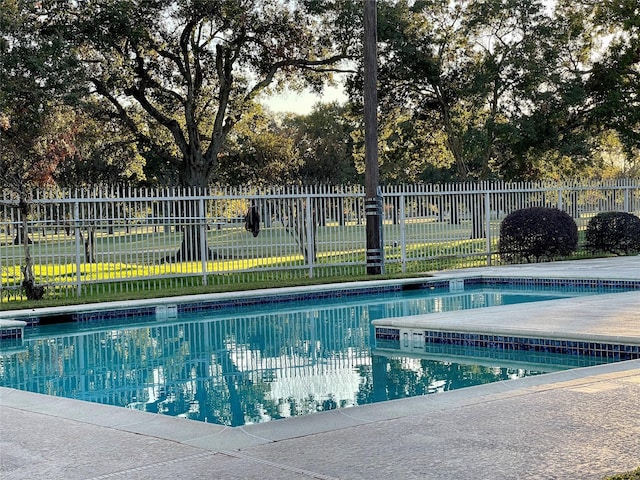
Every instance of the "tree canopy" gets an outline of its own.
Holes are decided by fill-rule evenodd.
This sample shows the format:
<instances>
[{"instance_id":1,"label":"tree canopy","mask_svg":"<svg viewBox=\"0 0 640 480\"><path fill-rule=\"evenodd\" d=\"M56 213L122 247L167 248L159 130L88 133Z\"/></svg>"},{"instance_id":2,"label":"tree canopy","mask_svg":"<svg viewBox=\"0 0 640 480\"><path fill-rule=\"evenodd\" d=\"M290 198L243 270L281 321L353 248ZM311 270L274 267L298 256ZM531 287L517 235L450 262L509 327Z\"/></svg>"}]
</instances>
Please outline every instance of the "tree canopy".
<instances>
[{"instance_id":1,"label":"tree canopy","mask_svg":"<svg viewBox=\"0 0 640 480\"><path fill-rule=\"evenodd\" d=\"M69 87L67 75L74 71L75 63L65 50L64 43L57 32L47 29L45 20L38 17L36 7L17 0L8 0L0 5L0 178L3 186L11 189L23 197L32 186L47 184L57 163L68 148L57 134L55 125L51 120L51 113L60 107L64 101L77 92L72 82Z\"/></svg>"},{"instance_id":2,"label":"tree canopy","mask_svg":"<svg viewBox=\"0 0 640 480\"><path fill-rule=\"evenodd\" d=\"M176 170L180 185L202 187L214 180L219 156L228 135L265 90L287 84L321 89L328 74L339 69L342 61L347 58L352 40L347 26L349 2L334 1L260 0L119 0L107 2L56 2L51 14L57 24L66 24L67 40L77 56L93 92L109 101L113 115L118 117L136 137L144 154Z\"/></svg>"},{"instance_id":3,"label":"tree canopy","mask_svg":"<svg viewBox=\"0 0 640 480\"><path fill-rule=\"evenodd\" d=\"M4 187L56 181L60 183L137 182L202 187L212 183L353 183L362 181L362 130L361 1L346 0L170 0L48 1L6 0L0 4L0 170ZM378 0L380 172L383 183L492 179L520 180L637 173L640 137L640 28L637 1L558 0L552 3L539 0ZM291 115L283 119L259 105L264 96L283 88L321 90L333 73L346 71L350 105L319 105L310 115Z\"/></svg>"},{"instance_id":4,"label":"tree canopy","mask_svg":"<svg viewBox=\"0 0 640 480\"><path fill-rule=\"evenodd\" d=\"M638 84L637 31L637 7L634 2L544 2L540 0L430 1L390 0L379 2L379 32L380 98L383 123L396 130L399 121L423 126L420 137L426 138L424 132L430 132L433 140L441 139L453 161L451 167L437 168L454 180L564 178L580 176L595 160L594 153L600 133L610 128L619 133L630 154L637 145L638 124L637 91ZM357 99L361 84L356 77L351 86L352 96ZM436 142L424 142L425 152L432 152ZM446 165L445 156L440 156L440 165ZM443 176L439 174L431 179L438 182ZM433 169L425 165L425 172Z\"/></svg>"}]
</instances>

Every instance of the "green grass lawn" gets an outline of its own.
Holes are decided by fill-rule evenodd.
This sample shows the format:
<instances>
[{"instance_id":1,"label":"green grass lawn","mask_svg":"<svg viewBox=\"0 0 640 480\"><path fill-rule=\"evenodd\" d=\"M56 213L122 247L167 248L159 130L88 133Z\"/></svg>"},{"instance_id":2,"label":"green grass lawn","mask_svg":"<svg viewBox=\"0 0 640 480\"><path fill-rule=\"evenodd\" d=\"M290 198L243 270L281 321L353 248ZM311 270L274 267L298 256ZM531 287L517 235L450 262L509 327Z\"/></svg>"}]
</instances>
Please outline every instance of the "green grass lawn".
<instances>
[{"instance_id":1,"label":"green grass lawn","mask_svg":"<svg viewBox=\"0 0 640 480\"><path fill-rule=\"evenodd\" d=\"M41 305L150 297L181 294L294 285L368 278L365 271L365 230L363 225L354 222L343 225L332 224L316 227L315 236L316 257L312 266L304 260L302 245L306 246L306 240L279 224L265 229L255 238L240 225L234 224L207 230L208 247L218 258L206 261L169 262L165 259L179 250L183 234L170 227L146 225L116 229L99 227L95 233L95 263L84 263L82 240L61 231L34 230L30 247L36 283L46 286L47 294ZM423 274L436 270L487 265L487 238L471 239L471 221L454 225L429 219L399 225L388 222L384 224L385 265L387 276L402 276ZM16 293L20 284L24 250L6 237L0 237L0 257L3 261L0 272L3 289L0 308L25 308L24 298ZM492 253L498 250L498 221L493 221L489 241ZM406 247L403 253L401 247L403 238ZM81 292L77 291L78 281L82 286ZM493 262L500 260L494 255Z\"/></svg>"}]
</instances>

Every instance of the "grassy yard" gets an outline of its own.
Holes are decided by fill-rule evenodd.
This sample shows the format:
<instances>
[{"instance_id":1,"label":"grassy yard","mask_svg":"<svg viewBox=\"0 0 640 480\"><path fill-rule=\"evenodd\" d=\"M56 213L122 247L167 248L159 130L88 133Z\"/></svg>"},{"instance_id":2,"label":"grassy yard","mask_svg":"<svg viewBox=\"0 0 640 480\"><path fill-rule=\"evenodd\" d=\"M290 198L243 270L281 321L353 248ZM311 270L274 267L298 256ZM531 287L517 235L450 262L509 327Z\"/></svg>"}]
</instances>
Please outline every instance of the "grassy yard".
<instances>
[{"instance_id":1,"label":"grassy yard","mask_svg":"<svg viewBox=\"0 0 640 480\"><path fill-rule=\"evenodd\" d=\"M38 305L51 305L184 294L307 284L366 279L365 262L365 231L363 225L353 222L342 225L335 223L317 227L314 233L316 256L312 266L304 257L304 247L309 246L305 237L279 224L270 226L254 238L242 225L232 224L207 230L208 248L216 257L205 261L167 261L180 249L182 233L168 226L144 225L95 228L95 262L85 262L82 239L61 231L36 229L31 236L30 249L37 283L47 287L46 298ZM426 218L402 226L388 222L384 225L385 262L386 276L392 278L422 274L437 270L487 265L487 251L497 252L499 222L493 221L489 238L471 239L471 221L464 221L457 225ZM12 239L0 236L1 283L0 309L23 308L29 305L19 292L24 254L22 245L14 245ZM492 263L500 260L494 253Z\"/></svg>"}]
</instances>

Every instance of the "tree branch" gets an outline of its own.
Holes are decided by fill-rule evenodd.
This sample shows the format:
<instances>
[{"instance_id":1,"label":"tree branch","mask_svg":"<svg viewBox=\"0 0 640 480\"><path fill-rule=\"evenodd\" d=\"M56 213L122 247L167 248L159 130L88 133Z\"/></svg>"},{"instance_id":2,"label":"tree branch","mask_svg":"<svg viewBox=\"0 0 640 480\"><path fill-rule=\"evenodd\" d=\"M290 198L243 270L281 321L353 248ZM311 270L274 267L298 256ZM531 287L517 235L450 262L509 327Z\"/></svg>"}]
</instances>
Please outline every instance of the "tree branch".
<instances>
[{"instance_id":1,"label":"tree branch","mask_svg":"<svg viewBox=\"0 0 640 480\"><path fill-rule=\"evenodd\" d=\"M123 120L128 128L137 136L144 136L135 122L128 113L124 107L112 93L107 88L103 81L96 78L90 78L90 80L94 85L96 89L96 92L108 100L116 109L119 118Z\"/></svg>"},{"instance_id":2,"label":"tree branch","mask_svg":"<svg viewBox=\"0 0 640 480\"><path fill-rule=\"evenodd\" d=\"M145 66L145 62L144 55L136 48L136 67L135 69L142 83L144 90L148 87L152 88L183 105L186 103L186 100L175 91L165 87L151 76L148 70Z\"/></svg>"},{"instance_id":3,"label":"tree branch","mask_svg":"<svg viewBox=\"0 0 640 480\"><path fill-rule=\"evenodd\" d=\"M320 67L332 64L349 57L345 54L340 54L321 60L293 59L282 60L278 62L273 63L264 78L259 82L255 84L245 97L243 101L248 102L255 98L258 94L272 83L275 76L279 71L287 67L292 67L321 72L328 72L332 71L339 72L350 72L349 70L329 69L319 69L314 67Z\"/></svg>"}]
</instances>

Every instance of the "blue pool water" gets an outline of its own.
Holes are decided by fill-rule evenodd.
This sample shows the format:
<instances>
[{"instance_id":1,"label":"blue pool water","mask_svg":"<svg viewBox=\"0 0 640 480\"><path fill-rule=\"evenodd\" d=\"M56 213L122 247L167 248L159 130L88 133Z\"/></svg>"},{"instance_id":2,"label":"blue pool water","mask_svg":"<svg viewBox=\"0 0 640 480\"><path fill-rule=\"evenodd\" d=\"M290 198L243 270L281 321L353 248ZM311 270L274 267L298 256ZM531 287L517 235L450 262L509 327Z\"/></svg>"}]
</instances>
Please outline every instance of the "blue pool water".
<instances>
[{"instance_id":1,"label":"blue pool water","mask_svg":"<svg viewBox=\"0 0 640 480\"><path fill-rule=\"evenodd\" d=\"M587 357L549 354L506 353L485 358L486 350L452 346L431 355L412 355L400 352L381 352L376 349L371 323L375 319L555 299L569 296L595 294L599 290L589 287L555 288L490 287L481 285L466 287L461 291L420 289L282 302L271 302L191 312L184 308L177 317L152 315L29 327L20 346L0 347L0 386L131 408L234 426L308 414L319 411L413 396L542 373L553 370L601 363L606 360Z\"/></svg>"}]
</instances>

